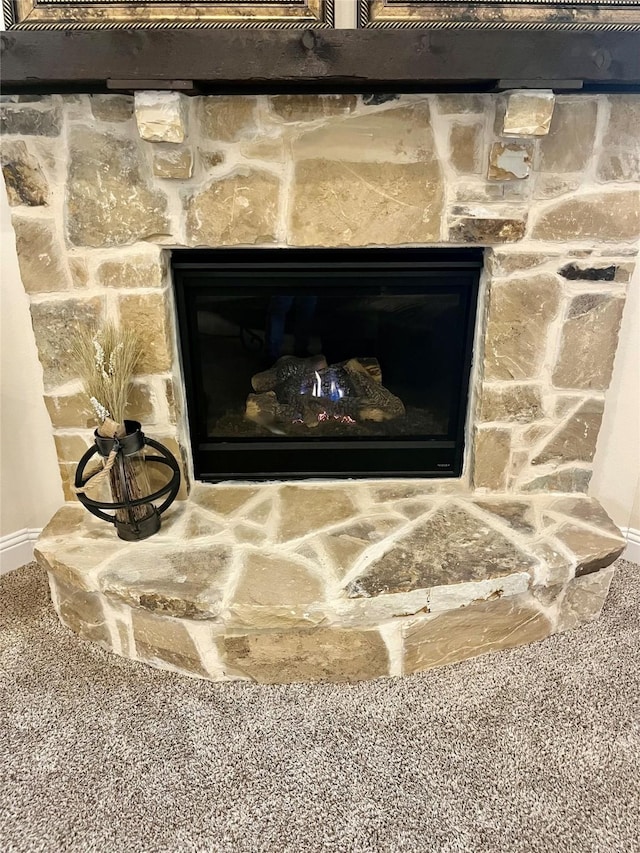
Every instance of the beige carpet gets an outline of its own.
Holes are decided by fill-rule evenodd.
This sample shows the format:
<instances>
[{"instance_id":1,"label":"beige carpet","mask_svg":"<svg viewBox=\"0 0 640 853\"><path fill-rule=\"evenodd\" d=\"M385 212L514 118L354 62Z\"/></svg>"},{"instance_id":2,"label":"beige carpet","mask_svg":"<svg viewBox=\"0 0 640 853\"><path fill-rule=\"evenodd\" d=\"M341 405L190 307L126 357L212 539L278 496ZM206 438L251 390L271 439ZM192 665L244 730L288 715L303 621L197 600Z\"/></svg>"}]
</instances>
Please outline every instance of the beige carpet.
<instances>
[{"instance_id":1,"label":"beige carpet","mask_svg":"<svg viewBox=\"0 0 640 853\"><path fill-rule=\"evenodd\" d=\"M0 851L150 852L155 851L275 852L446 851L547 851L555 853L632 853L640 850L636 834L640 821L640 567L621 561L603 619L584 629L531 646L404 679L345 685L256 686L248 683L218 685L182 678L119 659L75 637L59 625L49 604L44 576L34 565L0 578Z\"/></svg>"}]
</instances>

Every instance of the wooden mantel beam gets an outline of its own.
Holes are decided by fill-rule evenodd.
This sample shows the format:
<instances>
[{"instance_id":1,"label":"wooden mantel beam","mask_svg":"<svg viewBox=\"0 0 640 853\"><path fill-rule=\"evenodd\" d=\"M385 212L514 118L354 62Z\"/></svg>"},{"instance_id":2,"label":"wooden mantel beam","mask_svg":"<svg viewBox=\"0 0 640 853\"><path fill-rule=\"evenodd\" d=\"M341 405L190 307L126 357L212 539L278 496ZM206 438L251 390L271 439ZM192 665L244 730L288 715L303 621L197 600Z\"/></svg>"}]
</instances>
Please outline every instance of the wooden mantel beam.
<instances>
[{"instance_id":1,"label":"wooden mantel beam","mask_svg":"<svg viewBox=\"0 0 640 853\"><path fill-rule=\"evenodd\" d=\"M514 86L549 87L559 90L586 87L591 90L640 87L640 32L577 32L474 30L433 31L421 30L196 30L8 31L0 35L4 93L130 90L158 87L208 92L347 91L489 91Z\"/></svg>"}]
</instances>

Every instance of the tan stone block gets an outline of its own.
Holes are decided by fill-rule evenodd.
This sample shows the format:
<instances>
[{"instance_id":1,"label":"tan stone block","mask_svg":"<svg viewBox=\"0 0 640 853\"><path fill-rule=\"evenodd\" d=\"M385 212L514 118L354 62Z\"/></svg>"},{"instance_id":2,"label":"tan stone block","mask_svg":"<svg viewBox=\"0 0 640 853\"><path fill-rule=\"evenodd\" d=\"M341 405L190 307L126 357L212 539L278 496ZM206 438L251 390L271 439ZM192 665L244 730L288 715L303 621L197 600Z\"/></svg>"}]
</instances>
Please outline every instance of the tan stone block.
<instances>
[{"instance_id":1,"label":"tan stone block","mask_svg":"<svg viewBox=\"0 0 640 853\"><path fill-rule=\"evenodd\" d=\"M139 373L160 373L168 371L172 365L172 352L171 329L166 294L162 293L149 293L147 294L121 294L119 301L119 309L122 326L135 333L142 347L142 357L138 367Z\"/></svg>"},{"instance_id":2,"label":"tan stone block","mask_svg":"<svg viewBox=\"0 0 640 853\"><path fill-rule=\"evenodd\" d=\"M16 237L16 247L21 278L25 289L28 293L63 291L69 288L70 280L65 268L61 246L53 222L46 220L38 220L25 217L13 216L12 222Z\"/></svg>"},{"instance_id":3,"label":"tan stone block","mask_svg":"<svg viewBox=\"0 0 640 853\"><path fill-rule=\"evenodd\" d=\"M215 618L221 610L222 592L226 584L231 562L231 549L227 546L218 544L200 545L192 542L187 548L175 541L164 543L155 536L136 544L135 549L121 552L100 571L99 588L107 598L155 613L175 617L200 620Z\"/></svg>"},{"instance_id":4,"label":"tan stone block","mask_svg":"<svg viewBox=\"0 0 640 853\"><path fill-rule=\"evenodd\" d=\"M637 95L609 95L610 115L598 164L598 178L607 181L640 181L640 134L638 129L640 125L640 100Z\"/></svg>"},{"instance_id":5,"label":"tan stone block","mask_svg":"<svg viewBox=\"0 0 640 853\"><path fill-rule=\"evenodd\" d=\"M270 517L274 506L274 502L268 492L265 496L265 500L259 503L243 514L244 519L252 523L261 525L266 524Z\"/></svg>"},{"instance_id":6,"label":"tan stone block","mask_svg":"<svg viewBox=\"0 0 640 853\"><path fill-rule=\"evenodd\" d=\"M473 479L476 488L485 488L493 490L505 490L507 483L507 477L511 446L511 433L509 429L489 428L477 429L475 434Z\"/></svg>"},{"instance_id":7,"label":"tan stone block","mask_svg":"<svg viewBox=\"0 0 640 853\"><path fill-rule=\"evenodd\" d=\"M72 282L74 287L84 287L88 285L89 281L89 275L87 263L85 259L81 257L71 256L67 256L67 261Z\"/></svg>"},{"instance_id":8,"label":"tan stone block","mask_svg":"<svg viewBox=\"0 0 640 853\"><path fill-rule=\"evenodd\" d=\"M581 396L557 396L555 399L555 408L554 415L557 420L559 420L570 411L576 409L583 399Z\"/></svg>"},{"instance_id":9,"label":"tan stone block","mask_svg":"<svg viewBox=\"0 0 640 853\"><path fill-rule=\"evenodd\" d=\"M63 106L63 113L65 118L69 121L74 121L78 120L91 121L90 100L90 95L75 93L73 94L62 94L57 96L56 100L59 99Z\"/></svg>"},{"instance_id":10,"label":"tan stone block","mask_svg":"<svg viewBox=\"0 0 640 853\"><path fill-rule=\"evenodd\" d=\"M505 523L518 532L529 533L535 532L537 527L535 511L531 502L518 500L479 500L476 502L478 507L498 517Z\"/></svg>"},{"instance_id":11,"label":"tan stone block","mask_svg":"<svg viewBox=\"0 0 640 853\"><path fill-rule=\"evenodd\" d=\"M273 632L223 637L220 641L227 672L231 674L242 674L262 683L289 683L301 681L353 681L383 676L389 674L389 661L386 645L377 631L314 628L309 630L291 630L280 633Z\"/></svg>"},{"instance_id":12,"label":"tan stone block","mask_svg":"<svg viewBox=\"0 0 640 853\"><path fill-rule=\"evenodd\" d=\"M90 444L89 440L83 435L75 435L74 434L54 434L54 440L59 462L65 462L77 464L88 448Z\"/></svg>"},{"instance_id":13,"label":"tan stone block","mask_svg":"<svg viewBox=\"0 0 640 853\"><path fill-rule=\"evenodd\" d=\"M270 109L273 113L286 122L312 121L332 116L348 115L353 112L357 104L357 95L342 95L338 94L324 95L307 94L309 95L276 95L269 98Z\"/></svg>"},{"instance_id":14,"label":"tan stone block","mask_svg":"<svg viewBox=\"0 0 640 853\"><path fill-rule=\"evenodd\" d=\"M368 548L380 543L405 522L395 516L375 515L363 520L358 520L350 522L327 533L321 533L311 541L318 544L332 563L331 569L338 578L344 577L352 567L358 557ZM420 511L413 515L408 511L407 517L415 517L428 511L430 504L420 501Z\"/></svg>"},{"instance_id":15,"label":"tan stone block","mask_svg":"<svg viewBox=\"0 0 640 853\"><path fill-rule=\"evenodd\" d=\"M579 187L582 181L582 175L576 175L570 176L545 173L538 173L535 179L534 199L539 200L544 200L554 198L565 195L573 194Z\"/></svg>"},{"instance_id":16,"label":"tan stone block","mask_svg":"<svg viewBox=\"0 0 640 853\"><path fill-rule=\"evenodd\" d=\"M463 660L483 654L530 643L543 639L552 633L552 625L535 604L534 600L527 594L482 602L419 620L404 631L404 673L410 673Z\"/></svg>"},{"instance_id":17,"label":"tan stone block","mask_svg":"<svg viewBox=\"0 0 640 853\"><path fill-rule=\"evenodd\" d=\"M552 91L539 90L513 92L508 96L503 126L503 135L520 137L533 136L545 136L549 131L552 117L554 110L555 97Z\"/></svg>"},{"instance_id":18,"label":"tan stone block","mask_svg":"<svg viewBox=\"0 0 640 853\"><path fill-rule=\"evenodd\" d=\"M490 422L498 421L527 423L544 418L544 414L540 387L536 385L518 385L520 384L492 386L485 384L482 389L480 410L479 417L481 421Z\"/></svg>"},{"instance_id":19,"label":"tan stone block","mask_svg":"<svg viewBox=\"0 0 640 853\"><path fill-rule=\"evenodd\" d=\"M310 620L309 608L324 599L324 588L318 577L311 573L305 564L283 556L273 556L249 551L245 558L245 564L229 607L233 618L249 626L263 627L287 624L301 624Z\"/></svg>"},{"instance_id":20,"label":"tan stone block","mask_svg":"<svg viewBox=\"0 0 640 853\"><path fill-rule=\"evenodd\" d=\"M94 117L99 120L110 122L123 122L128 120L133 117L134 111L134 97L127 95L91 95L90 100L91 110Z\"/></svg>"},{"instance_id":21,"label":"tan stone block","mask_svg":"<svg viewBox=\"0 0 640 853\"><path fill-rule=\"evenodd\" d=\"M258 546L264 544L266 537L264 530L249 524L241 524L234 527L233 534L237 543L242 544L249 544Z\"/></svg>"},{"instance_id":22,"label":"tan stone block","mask_svg":"<svg viewBox=\"0 0 640 853\"><path fill-rule=\"evenodd\" d=\"M187 504L186 518L184 526L184 535L187 540L190 540L202 537L210 537L220 532L224 528L220 524L213 520L209 514L201 511L194 506Z\"/></svg>"},{"instance_id":23,"label":"tan stone block","mask_svg":"<svg viewBox=\"0 0 640 853\"><path fill-rule=\"evenodd\" d=\"M160 150L154 149L153 164L153 174L157 177L167 179L186 179L190 178L193 172L193 155L190 149L178 149L168 150L164 149Z\"/></svg>"},{"instance_id":24,"label":"tan stone block","mask_svg":"<svg viewBox=\"0 0 640 853\"><path fill-rule=\"evenodd\" d=\"M226 516L233 514L259 491L256 487L241 486L237 487L209 484L195 486L191 496L193 502L207 510Z\"/></svg>"},{"instance_id":25,"label":"tan stone block","mask_svg":"<svg viewBox=\"0 0 640 853\"><path fill-rule=\"evenodd\" d=\"M638 239L640 232L640 192L634 190L618 192L587 193L559 202L539 215L531 234L534 239L557 241L588 239L594 239L606 242L618 242Z\"/></svg>"},{"instance_id":26,"label":"tan stone block","mask_svg":"<svg viewBox=\"0 0 640 853\"><path fill-rule=\"evenodd\" d=\"M177 420L178 409L176 399L174 384L173 379L166 379L164 383L165 393L169 414L169 422L175 424Z\"/></svg>"},{"instance_id":27,"label":"tan stone block","mask_svg":"<svg viewBox=\"0 0 640 853\"><path fill-rule=\"evenodd\" d=\"M586 492L593 472L586 468L567 468L538 476L522 485L522 492Z\"/></svg>"},{"instance_id":28,"label":"tan stone block","mask_svg":"<svg viewBox=\"0 0 640 853\"><path fill-rule=\"evenodd\" d=\"M108 627L105 623L105 616L100 595L75 588L49 573L49 583L51 587L55 606L61 621L69 628L81 637L85 639L111 646L112 642Z\"/></svg>"},{"instance_id":29,"label":"tan stone block","mask_svg":"<svg viewBox=\"0 0 640 853\"><path fill-rule=\"evenodd\" d=\"M3 145L1 155L2 170L9 203L12 206L24 205L33 207L47 205L49 200L49 186L38 161L28 150L24 142L8 142Z\"/></svg>"},{"instance_id":30,"label":"tan stone block","mask_svg":"<svg viewBox=\"0 0 640 853\"><path fill-rule=\"evenodd\" d=\"M151 257L147 254L142 254L124 259L102 262L97 270L97 279L99 284L108 287L122 287L137 288L160 287L164 284L166 269L162 253L155 257Z\"/></svg>"},{"instance_id":31,"label":"tan stone block","mask_svg":"<svg viewBox=\"0 0 640 853\"><path fill-rule=\"evenodd\" d=\"M37 106L24 106L20 104L0 104L0 135L38 136L55 137L60 134L62 127L62 115L60 109L51 102L43 102Z\"/></svg>"},{"instance_id":32,"label":"tan stone block","mask_svg":"<svg viewBox=\"0 0 640 853\"><path fill-rule=\"evenodd\" d=\"M597 532L576 524L565 524L555 534L556 538L571 550L575 555L577 562L575 573L577 577L590 574L608 566L618 558L626 546L626 541L620 533L616 536Z\"/></svg>"},{"instance_id":33,"label":"tan stone block","mask_svg":"<svg viewBox=\"0 0 640 853\"><path fill-rule=\"evenodd\" d=\"M113 526L104 522L100 522L102 535L89 538L84 535L88 530L84 524L77 535L68 534L50 543L44 541L40 547L49 565L49 571L59 580L78 589L89 589L95 592L95 574L103 563L122 550L122 545ZM82 507L85 518L89 517L87 511ZM70 507L74 509L80 504L75 498L76 506Z\"/></svg>"},{"instance_id":34,"label":"tan stone block","mask_svg":"<svg viewBox=\"0 0 640 853\"><path fill-rule=\"evenodd\" d=\"M496 248L487 254L486 267L493 277L508 276L514 273L527 271L543 265L554 259L554 254L520 251L512 248L504 249Z\"/></svg>"},{"instance_id":35,"label":"tan stone block","mask_svg":"<svg viewBox=\"0 0 640 853\"><path fill-rule=\"evenodd\" d=\"M443 192L440 168L435 159L422 163L380 163L346 162L319 159L298 161L295 171L290 232L290 242L294 245L348 245L352 246L439 241L443 198Z\"/></svg>"},{"instance_id":36,"label":"tan stone block","mask_svg":"<svg viewBox=\"0 0 640 853\"><path fill-rule=\"evenodd\" d=\"M558 615L557 631L571 630L596 619L600 614L608 593L615 569L611 567L570 581L560 605Z\"/></svg>"},{"instance_id":37,"label":"tan stone block","mask_svg":"<svg viewBox=\"0 0 640 853\"><path fill-rule=\"evenodd\" d=\"M252 97L234 96L210 96L197 99L198 104L201 132L204 137L212 140L228 142L235 141L256 131L255 116L256 99Z\"/></svg>"},{"instance_id":38,"label":"tan stone block","mask_svg":"<svg viewBox=\"0 0 640 853\"><path fill-rule=\"evenodd\" d=\"M348 118L308 130L293 141L292 148L294 160L336 161L336 166L342 162L345 168L352 167L354 163L370 163L385 164L414 163L430 164L436 180L441 181L437 154L431 126L428 102L421 102Z\"/></svg>"},{"instance_id":39,"label":"tan stone block","mask_svg":"<svg viewBox=\"0 0 640 853\"><path fill-rule=\"evenodd\" d=\"M204 677L208 676L194 642L188 632L186 625L176 620L140 611L132 611L133 637L137 656L149 662L160 661L186 672Z\"/></svg>"},{"instance_id":40,"label":"tan stone block","mask_svg":"<svg viewBox=\"0 0 640 853\"><path fill-rule=\"evenodd\" d=\"M38 539L38 546L43 547L52 539L61 536L70 537L80 531L86 518L86 510L78 504L75 506L63 506L56 512L42 531Z\"/></svg>"},{"instance_id":41,"label":"tan stone block","mask_svg":"<svg viewBox=\"0 0 640 853\"><path fill-rule=\"evenodd\" d=\"M87 127L71 127L69 138L69 162L66 192L66 223L69 240L73 245L98 247L119 245L170 235L170 227L165 213L167 204L165 195L152 187L145 177L147 166L140 147L131 140L117 137L110 133L101 133Z\"/></svg>"},{"instance_id":42,"label":"tan stone block","mask_svg":"<svg viewBox=\"0 0 640 853\"><path fill-rule=\"evenodd\" d=\"M45 390L77 378L77 368L70 353L71 344L75 332L82 328L100 325L103 311L103 300L98 297L83 299L69 299L32 303L30 307L39 358L43 367Z\"/></svg>"},{"instance_id":43,"label":"tan stone block","mask_svg":"<svg viewBox=\"0 0 640 853\"><path fill-rule=\"evenodd\" d=\"M297 538L330 525L337 525L356 514L356 508L346 488L315 488L311 489L295 486L283 486L279 491L280 515L279 524L275 537L276 541L281 542Z\"/></svg>"},{"instance_id":44,"label":"tan stone block","mask_svg":"<svg viewBox=\"0 0 640 853\"><path fill-rule=\"evenodd\" d=\"M263 137L248 142L240 143L240 151L243 156L249 159L257 159L280 163L285 161L285 144L282 137Z\"/></svg>"},{"instance_id":45,"label":"tan stone block","mask_svg":"<svg viewBox=\"0 0 640 853\"><path fill-rule=\"evenodd\" d=\"M186 135L186 97L178 92L154 91L137 91L134 96L134 108L137 126L141 139L153 142L182 143Z\"/></svg>"},{"instance_id":46,"label":"tan stone block","mask_svg":"<svg viewBox=\"0 0 640 853\"><path fill-rule=\"evenodd\" d=\"M548 423L535 424L524 430L523 431L520 436L520 440L525 447L530 448L539 443L541 439L549 435L552 431L555 425Z\"/></svg>"},{"instance_id":47,"label":"tan stone block","mask_svg":"<svg viewBox=\"0 0 640 853\"><path fill-rule=\"evenodd\" d=\"M579 461L588 462L592 461L595 453L596 443L602 419L604 405L602 400L588 400L570 418L567 423L554 433L542 449L532 460L532 464L542 464L552 461L568 462L573 461Z\"/></svg>"},{"instance_id":48,"label":"tan stone block","mask_svg":"<svg viewBox=\"0 0 640 853\"><path fill-rule=\"evenodd\" d=\"M605 511L594 498L577 497L561 498L554 501L549 508L555 513L560 513L570 517L574 520L599 528L603 534L607 534L617 537L621 532Z\"/></svg>"},{"instance_id":49,"label":"tan stone block","mask_svg":"<svg viewBox=\"0 0 640 853\"><path fill-rule=\"evenodd\" d=\"M84 428L97 426L95 415L92 411L86 395L83 391L75 394L61 396L55 395L45 395L44 399L53 427L58 428L79 427Z\"/></svg>"},{"instance_id":50,"label":"tan stone block","mask_svg":"<svg viewBox=\"0 0 640 853\"><path fill-rule=\"evenodd\" d=\"M548 586L565 585L574 577L574 565L555 539L551 538L546 540L537 540L530 546L532 555L539 558L544 565L546 576L546 582Z\"/></svg>"},{"instance_id":51,"label":"tan stone block","mask_svg":"<svg viewBox=\"0 0 640 853\"><path fill-rule=\"evenodd\" d=\"M464 174L481 172L484 127L483 123L469 124L454 123L451 127L449 136L450 154L451 163L457 172Z\"/></svg>"},{"instance_id":52,"label":"tan stone block","mask_svg":"<svg viewBox=\"0 0 640 853\"><path fill-rule=\"evenodd\" d=\"M75 472L78 465L74 463L59 463L58 467L60 475L64 500L68 502L73 502L77 501L77 496L72 490L75 480Z\"/></svg>"},{"instance_id":53,"label":"tan stone block","mask_svg":"<svg viewBox=\"0 0 640 853\"><path fill-rule=\"evenodd\" d=\"M350 598L363 598L497 578L531 570L536 562L495 528L488 525L456 505L448 505L412 528L409 533L395 540L384 554L371 562L360 576L350 582L347 591Z\"/></svg>"},{"instance_id":54,"label":"tan stone block","mask_svg":"<svg viewBox=\"0 0 640 853\"><path fill-rule=\"evenodd\" d=\"M485 340L485 379L490 380L537 379L544 357L549 326L557 314L560 302L560 287L554 276L540 274L529 278L515 279L509 282L493 283L491 287L487 328Z\"/></svg>"},{"instance_id":55,"label":"tan stone block","mask_svg":"<svg viewBox=\"0 0 640 853\"><path fill-rule=\"evenodd\" d=\"M193 245L234 245L268 243L276 239L277 215L280 184L278 178L264 171L241 169L233 175L214 181L203 190L190 197L186 204L188 241Z\"/></svg>"},{"instance_id":56,"label":"tan stone block","mask_svg":"<svg viewBox=\"0 0 640 853\"><path fill-rule=\"evenodd\" d=\"M372 486L372 493L373 499L379 503L386 503L392 501L409 499L410 498L421 498L432 493L430 489L430 483L420 483L417 485L411 482L407 483L401 482L387 485L377 486Z\"/></svg>"},{"instance_id":57,"label":"tan stone block","mask_svg":"<svg viewBox=\"0 0 640 853\"><path fill-rule=\"evenodd\" d=\"M489 158L488 179L502 181L521 180L527 178L530 173L534 147L530 144L523 144L494 142L490 150Z\"/></svg>"},{"instance_id":58,"label":"tan stone block","mask_svg":"<svg viewBox=\"0 0 640 853\"><path fill-rule=\"evenodd\" d=\"M131 385L129 392L125 409L125 414L128 419L139 421L142 425L144 430L145 423L153 422L154 416L153 393L149 385L144 382L137 381Z\"/></svg>"},{"instance_id":59,"label":"tan stone block","mask_svg":"<svg viewBox=\"0 0 640 853\"><path fill-rule=\"evenodd\" d=\"M499 212L493 213L487 208L471 208L453 209L453 213L449 218L449 239L454 242L488 244L516 242L524 237L526 226L526 215L510 216L504 215Z\"/></svg>"},{"instance_id":60,"label":"tan stone block","mask_svg":"<svg viewBox=\"0 0 640 853\"><path fill-rule=\"evenodd\" d=\"M522 450L514 450L511 454L509 469L509 474L507 486L508 490L515 490L516 486L517 480L523 470L527 465L529 456L528 451Z\"/></svg>"},{"instance_id":61,"label":"tan stone block","mask_svg":"<svg viewBox=\"0 0 640 853\"><path fill-rule=\"evenodd\" d=\"M559 354L553 374L553 384L558 388L568 388L606 390L610 382L624 303L623 299L604 294L583 294L574 298L570 306L568 316L563 328Z\"/></svg>"},{"instance_id":62,"label":"tan stone block","mask_svg":"<svg viewBox=\"0 0 640 853\"><path fill-rule=\"evenodd\" d=\"M548 135L540 142L539 169L544 172L582 172L588 164L593 152L595 137L598 107L596 97L581 96L568 100L561 98L557 99Z\"/></svg>"},{"instance_id":63,"label":"tan stone block","mask_svg":"<svg viewBox=\"0 0 640 853\"><path fill-rule=\"evenodd\" d=\"M444 115L476 113L483 113L489 102L489 97L478 94L460 94L445 94L437 96L438 110Z\"/></svg>"},{"instance_id":64,"label":"tan stone block","mask_svg":"<svg viewBox=\"0 0 640 853\"><path fill-rule=\"evenodd\" d=\"M205 170L212 169L223 163L225 159L225 155L223 151L205 151L199 150L199 157L202 165Z\"/></svg>"}]
</instances>

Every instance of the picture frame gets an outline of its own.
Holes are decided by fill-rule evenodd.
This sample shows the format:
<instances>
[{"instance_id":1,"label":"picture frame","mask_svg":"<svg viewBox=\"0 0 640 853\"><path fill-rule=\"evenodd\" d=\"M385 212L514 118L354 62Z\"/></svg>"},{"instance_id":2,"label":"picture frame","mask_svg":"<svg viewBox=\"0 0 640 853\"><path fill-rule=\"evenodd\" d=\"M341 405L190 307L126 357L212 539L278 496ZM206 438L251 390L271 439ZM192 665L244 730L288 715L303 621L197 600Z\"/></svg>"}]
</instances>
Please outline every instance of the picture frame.
<instances>
[{"instance_id":1,"label":"picture frame","mask_svg":"<svg viewBox=\"0 0 640 853\"><path fill-rule=\"evenodd\" d=\"M474 0L473 4L454 0L358 0L358 28L482 29L503 30L580 30L585 31L640 30L640 0L549 0Z\"/></svg>"},{"instance_id":2,"label":"picture frame","mask_svg":"<svg viewBox=\"0 0 640 853\"><path fill-rule=\"evenodd\" d=\"M334 27L334 0L235 0L198 0L194 2L169 2L165 0L101 0L101 2L64 0L3 0L6 29L31 30L52 30L208 28L316 28L325 29Z\"/></svg>"}]
</instances>

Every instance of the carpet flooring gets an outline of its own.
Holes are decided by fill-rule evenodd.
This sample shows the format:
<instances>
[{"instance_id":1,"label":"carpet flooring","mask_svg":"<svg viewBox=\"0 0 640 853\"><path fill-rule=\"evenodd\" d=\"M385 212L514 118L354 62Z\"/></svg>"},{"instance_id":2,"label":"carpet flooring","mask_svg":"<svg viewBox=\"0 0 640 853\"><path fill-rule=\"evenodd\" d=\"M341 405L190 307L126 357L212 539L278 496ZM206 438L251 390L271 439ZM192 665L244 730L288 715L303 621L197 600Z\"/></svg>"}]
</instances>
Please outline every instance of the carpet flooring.
<instances>
[{"instance_id":1,"label":"carpet flooring","mask_svg":"<svg viewBox=\"0 0 640 853\"><path fill-rule=\"evenodd\" d=\"M180 677L120 659L72 635L58 623L49 602L45 576L34 564L0 578L0 851L60 851L138 853L189 851L294 853L386 851L455 851L633 853L640 850L640 567L621 560L602 619L590 626L525 647L402 679L343 685L258 686L249 683L215 684Z\"/></svg>"}]
</instances>

